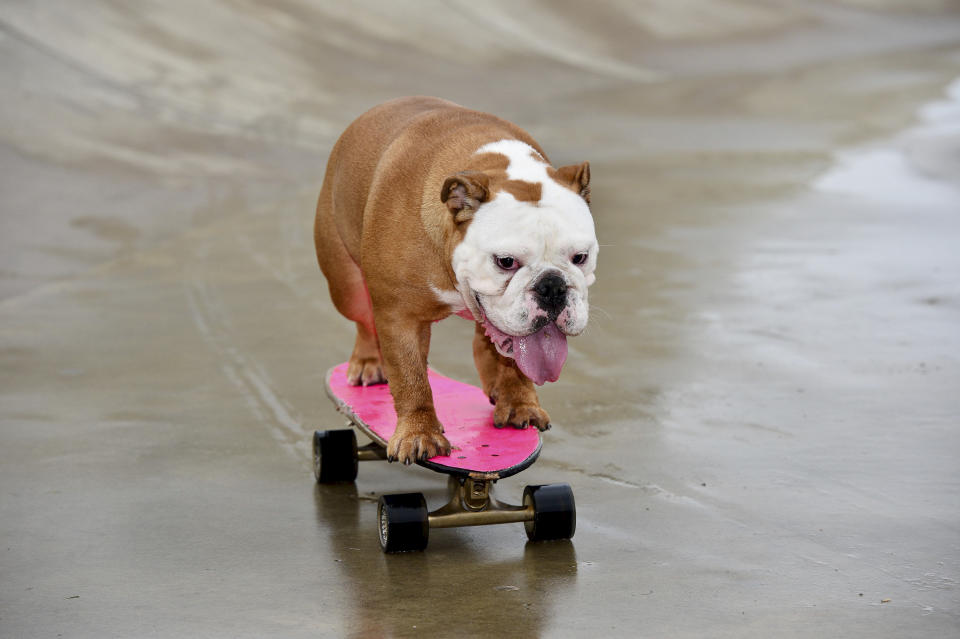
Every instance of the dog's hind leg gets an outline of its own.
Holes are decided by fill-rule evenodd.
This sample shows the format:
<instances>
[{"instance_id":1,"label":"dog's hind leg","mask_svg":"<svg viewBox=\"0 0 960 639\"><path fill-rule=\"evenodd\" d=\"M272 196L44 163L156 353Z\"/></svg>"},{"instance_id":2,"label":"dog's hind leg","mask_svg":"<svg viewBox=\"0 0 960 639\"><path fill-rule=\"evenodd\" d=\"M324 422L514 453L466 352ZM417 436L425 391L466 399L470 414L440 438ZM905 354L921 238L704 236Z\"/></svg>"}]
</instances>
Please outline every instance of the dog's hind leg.
<instances>
[{"instance_id":1,"label":"dog's hind leg","mask_svg":"<svg viewBox=\"0 0 960 639\"><path fill-rule=\"evenodd\" d=\"M318 201L314 235L319 265L327 280L332 301L339 312L357 324L357 334L353 351L350 357L347 376L349 384L366 386L386 382L373 315L371 300L360 268L348 252L333 220L333 206L329 185L325 182Z\"/></svg>"}]
</instances>

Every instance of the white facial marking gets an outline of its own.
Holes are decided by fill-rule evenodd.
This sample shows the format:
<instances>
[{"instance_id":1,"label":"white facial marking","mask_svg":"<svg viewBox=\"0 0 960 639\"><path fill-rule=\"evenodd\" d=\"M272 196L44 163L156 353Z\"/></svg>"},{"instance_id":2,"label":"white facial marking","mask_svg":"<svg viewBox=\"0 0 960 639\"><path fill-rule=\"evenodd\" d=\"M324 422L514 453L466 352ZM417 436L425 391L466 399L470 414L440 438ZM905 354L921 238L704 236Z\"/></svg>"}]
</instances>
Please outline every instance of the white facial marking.
<instances>
[{"instance_id":1,"label":"white facial marking","mask_svg":"<svg viewBox=\"0 0 960 639\"><path fill-rule=\"evenodd\" d=\"M477 306L478 297L484 315L503 332L513 335L526 335L536 330L535 319L544 314L532 289L541 276L548 272L561 274L568 287L565 309L557 318L557 325L567 335L576 335L584 330L588 318L587 287L593 283L598 248L592 216L586 202L576 193L551 179L547 173L548 165L532 147L517 140L500 140L477 149L476 154L495 153L508 157L507 178L541 184L541 199L537 202L521 202L502 190L491 200L482 204L473 218L463 240L454 251L452 263L462 298L476 317L481 318ZM521 266L507 272L495 265L494 256L512 256ZM574 265L571 260L578 253L587 253L588 258L583 265Z\"/></svg>"},{"instance_id":2,"label":"white facial marking","mask_svg":"<svg viewBox=\"0 0 960 639\"><path fill-rule=\"evenodd\" d=\"M506 139L487 144L477 150L474 154L494 153L506 156L509 160L507 171L509 179L544 183L544 188L548 179L547 170L548 166L538 152L529 145L518 140ZM564 188L554 182L553 185Z\"/></svg>"}]
</instances>

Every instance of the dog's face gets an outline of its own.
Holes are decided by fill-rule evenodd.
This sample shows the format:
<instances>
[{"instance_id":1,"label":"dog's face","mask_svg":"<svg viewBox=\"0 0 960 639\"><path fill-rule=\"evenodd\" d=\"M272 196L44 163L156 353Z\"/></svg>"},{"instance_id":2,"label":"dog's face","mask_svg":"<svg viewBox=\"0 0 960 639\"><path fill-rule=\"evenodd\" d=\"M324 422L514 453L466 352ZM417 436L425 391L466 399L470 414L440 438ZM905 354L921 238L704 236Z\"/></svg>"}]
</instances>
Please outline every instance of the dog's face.
<instances>
[{"instance_id":1,"label":"dog's face","mask_svg":"<svg viewBox=\"0 0 960 639\"><path fill-rule=\"evenodd\" d=\"M463 240L454 252L453 265L464 299L477 318L485 318L505 334L524 337L535 332L549 322L555 323L565 335L578 335L584 330L588 318L587 287L594 282L598 248L592 220L586 202L567 189L556 187L568 193L567 201L538 206L519 201L504 191L478 209Z\"/></svg>"},{"instance_id":2,"label":"dog's face","mask_svg":"<svg viewBox=\"0 0 960 639\"><path fill-rule=\"evenodd\" d=\"M515 188L493 192L489 199L476 207L462 241L453 252L452 263L461 296L474 317L483 324L488 335L502 355L513 357L524 372L537 383L556 380L566 355L566 336L578 335L585 329L588 318L587 288L595 281L598 247L592 216L585 198L589 192L585 181L580 194L557 181L555 174L528 145L515 141L503 141L482 147L477 153L500 153L509 157L507 176ZM534 201L530 193L540 195Z\"/></svg>"}]
</instances>

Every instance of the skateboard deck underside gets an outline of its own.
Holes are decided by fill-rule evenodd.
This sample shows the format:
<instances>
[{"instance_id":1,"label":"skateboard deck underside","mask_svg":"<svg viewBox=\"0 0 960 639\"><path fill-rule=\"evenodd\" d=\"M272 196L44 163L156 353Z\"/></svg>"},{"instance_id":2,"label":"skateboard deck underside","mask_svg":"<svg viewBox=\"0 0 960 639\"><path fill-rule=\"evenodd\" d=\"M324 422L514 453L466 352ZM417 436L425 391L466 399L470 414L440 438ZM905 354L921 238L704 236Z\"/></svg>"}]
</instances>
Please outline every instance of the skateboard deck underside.
<instances>
[{"instance_id":1,"label":"skateboard deck underside","mask_svg":"<svg viewBox=\"0 0 960 639\"><path fill-rule=\"evenodd\" d=\"M540 432L535 428L521 429L510 428L498 429L493 426L493 406L480 388L448 378L430 370L428 374L438 418L444 427L444 433L453 448L449 456L438 456L417 463L433 470L458 475L488 475L490 479L503 478L521 471L533 463L539 455L541 444ZM365 387L348 385L346 377L347 362L328 370L326 381L327 391L340 412L344 413L356 426L380 445L385 446L396 429L397 420L392 397L388 386L384 384Z\"/></svg>"}]
</instances>

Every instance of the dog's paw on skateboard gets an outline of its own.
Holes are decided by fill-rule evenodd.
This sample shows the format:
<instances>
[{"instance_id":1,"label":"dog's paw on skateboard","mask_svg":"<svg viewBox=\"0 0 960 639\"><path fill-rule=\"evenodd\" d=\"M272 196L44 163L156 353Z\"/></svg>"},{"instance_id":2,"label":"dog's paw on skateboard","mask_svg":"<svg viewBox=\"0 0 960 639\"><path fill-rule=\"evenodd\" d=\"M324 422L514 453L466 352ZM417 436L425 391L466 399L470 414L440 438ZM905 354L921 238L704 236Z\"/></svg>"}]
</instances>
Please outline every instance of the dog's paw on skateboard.
<instances>
[{"instance_id":1,"label":"dog's paw on skateboard","mask_svg":"<svg viewBox=\"0 0 960 639\"><path fill-rule=\"evenodd\" d=\"M502 428L509 426L520 429L525 429L532 426L537 428L541 431L545 431L551 428L550 419L548 413L542 409L536 399L532 402L519 400L511 401L500 396L495 400L494 423L495 428Z\"/></svg>"},{"instance_id":2,"label":"dog's paw on skateboard","mask_svg":"<svg viewBox=\"0 0 960 639\"><path fill-rule=\"evenodd\" d=\"M451 445L444 435L442 427L439 423L423 425L407 420L400 423L387 445L387 460L392 461L398 461L407 465L419 460L427 459L437 456L449 455L451 451Z\"/></svg>"},{"instance_id":3,"label":"dog's paw on skateboard","mask_svg":"<svg viewBox=\"0 0 960 639\"><path fill-rule=\"evenodd\" d=\"M383 369L381 360L379 356L376 357L351 357L348 368L347 375L348 383L353 386L369 386L377 384L382 384L387 382Z\"/></svg>"}]
</instances>

